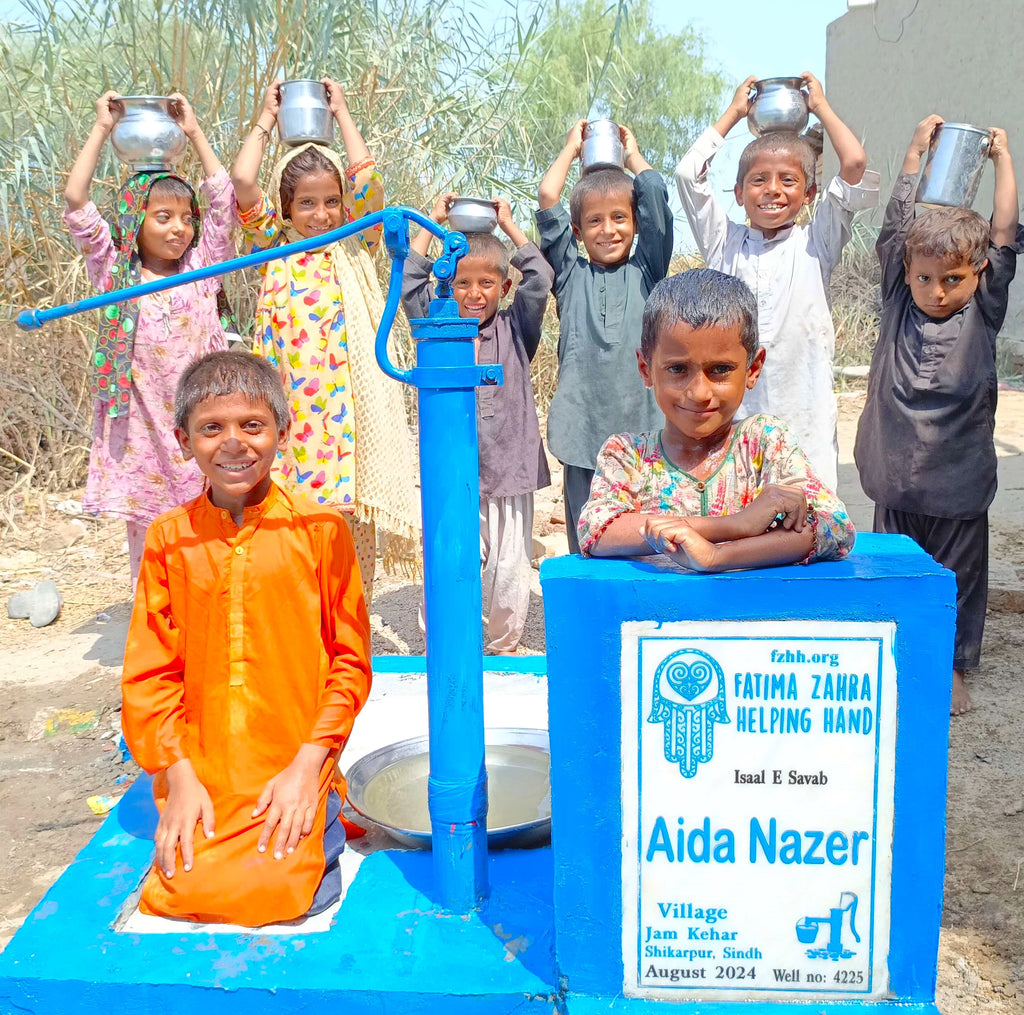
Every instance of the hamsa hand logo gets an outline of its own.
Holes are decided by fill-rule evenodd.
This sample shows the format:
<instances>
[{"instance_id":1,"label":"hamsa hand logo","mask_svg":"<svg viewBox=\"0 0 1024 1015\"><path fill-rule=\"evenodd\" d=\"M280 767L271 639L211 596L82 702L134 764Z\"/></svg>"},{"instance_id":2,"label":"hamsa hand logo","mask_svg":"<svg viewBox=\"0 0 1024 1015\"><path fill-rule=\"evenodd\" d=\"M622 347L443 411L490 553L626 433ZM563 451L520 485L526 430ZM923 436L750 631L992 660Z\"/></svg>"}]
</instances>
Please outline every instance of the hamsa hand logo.
<instances>
[{"instance_id":1,"label":"hamsa hand logo","mask_svg":"<svg viewBox=\"0 0 1024 1015\"><path fill-rule=\"evenodd\" d=\"M677 763L684 778L693 778L699 764L710 760L713 755L713 726L717 722L727 725L730 721L726 706L724 673L716 659L704 652L690 647L672 653L662 660L654 675L652 694L652 709L647 721L664 723L664 752L666 760Z\"/></svg>"}]
</instances>

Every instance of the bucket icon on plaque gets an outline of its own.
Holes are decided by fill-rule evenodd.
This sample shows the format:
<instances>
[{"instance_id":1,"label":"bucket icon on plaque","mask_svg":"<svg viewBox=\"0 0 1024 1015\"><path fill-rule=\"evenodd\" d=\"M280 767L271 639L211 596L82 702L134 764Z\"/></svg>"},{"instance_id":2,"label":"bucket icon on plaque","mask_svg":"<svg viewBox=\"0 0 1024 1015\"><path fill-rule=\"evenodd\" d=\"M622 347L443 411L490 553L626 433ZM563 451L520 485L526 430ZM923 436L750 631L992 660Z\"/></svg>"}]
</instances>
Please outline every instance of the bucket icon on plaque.
<instances>
[{"instance_id":1,"label":"bucket icon on plaque","mask_svg":"<svg viewBox=\"0 0 1024 1015\"><path fill-rule=\"evenodd\" d=\"M819 917L804 916L796 924L796 937L801 944L815 944L822 924L829 927L827 940L822 947L809 948L806 954L811 959L829 959L833 961L851 958L856 952L844 946L844 935L847 923L854 942L859 943L861 939L855 928L855 917L857 905L857 895L852 892L842 892L838 906L830 909L830 915Z\"/></svg>"},{"instance_id":2,"label":"bucket icon on plaque","mask_svg":"<svg viewBox=\"0 0 1024 1015\"><path fill-rule=\"evenodd\" d=\"M686 778L694 777L698 765L712 759L714 746L713 729L715 722L726 724L730 722L726 706L725 678L721 666L713 657L702 651L693 648L679 650L664 658L655 672L652 693L652 707L648 722L664 724L664 754L667 761L678 763L681 774Z\"/></svg>"}]
</instances>

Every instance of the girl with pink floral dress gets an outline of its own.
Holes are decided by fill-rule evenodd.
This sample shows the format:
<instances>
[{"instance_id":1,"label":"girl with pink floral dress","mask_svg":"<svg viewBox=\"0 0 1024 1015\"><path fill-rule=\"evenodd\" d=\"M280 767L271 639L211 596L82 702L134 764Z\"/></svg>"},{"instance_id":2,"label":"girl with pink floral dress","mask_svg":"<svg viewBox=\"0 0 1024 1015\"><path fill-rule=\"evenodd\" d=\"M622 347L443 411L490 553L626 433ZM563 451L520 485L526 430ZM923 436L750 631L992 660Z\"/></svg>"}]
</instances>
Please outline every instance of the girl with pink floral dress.
<instances>
[{"instance_id":1,"label":"girl with pink floral dress","mask_svg":"<svg viewBox=\"0 0 1024 1015\"><path fill-rule=\"evenodd\" d=\"M158 515L201 494L205 483L194 461L184 461L174 433L174 396L179 375L192 360L207 352L228 346L221 317L221 283L216 277L110 306L100 312L100 325L92 360L93 436L83 510L125 520L133 589L138 575L146 528ZM116 92L107 92L96 101L97 120L70 172L65 192L65 220L76 248L84 255L89 278L100 291L114 290L225 260L233 256L234 195L229 177L207 141L186 98L174 94L178 122L195 149L206 177L201 188L210 204L201 228L197 195L186 181L168 172L140 172L129 178L117 197L113 222L105 221L88 195L102 147L121 113Z\"/></svg>"}]
</instances>

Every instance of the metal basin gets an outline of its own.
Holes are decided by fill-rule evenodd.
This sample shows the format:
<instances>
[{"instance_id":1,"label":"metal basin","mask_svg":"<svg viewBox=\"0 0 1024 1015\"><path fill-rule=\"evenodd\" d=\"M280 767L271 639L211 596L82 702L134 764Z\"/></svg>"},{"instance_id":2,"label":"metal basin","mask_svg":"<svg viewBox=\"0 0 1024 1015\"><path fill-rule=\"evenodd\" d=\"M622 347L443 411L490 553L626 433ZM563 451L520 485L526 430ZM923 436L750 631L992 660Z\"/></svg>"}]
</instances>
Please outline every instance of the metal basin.
<instances>
[{"instance_id":1,"label":"metal basin","mask_svg":"<svg viewBox=\"0 0 1024 1015\"><path fill-rule=\"evenodd\" d=\"M162 96L120 96L114 101L123 110L111 133L111 143L117 157L135 172L170 170L185 152L187 145L185 134L172 115L172 100Z\"/></svg>"},{"instance_id":2,"label":"metal basin","mask_svg":"<svg viewBox=\"0 0 1024 1015\"><path fill-rule=\"evenodd\" d=\"M461 232L493 232L497 224L497 211L492 201L477 198L458 196L451 200L448 212L448 224L451 229Z\"/></svg>"},{"instance_id":3,"label":"metal basin","mask_svg":"<svg viewBox=\"0 0 1024 1015\"><path fill-rule=\"evenodd\" d=\"M326 86L320 81L301 79L282 82L280 86L280 106L277 122L280 140L292 148L307 143L331 145L334 139L334 117L330 110Z\"/></svg>"},{"instance_id":4,"label":"metal basin","mask_svg":"<svg viewBox=\"0 0 1024 1015\"><path fill-rule=\"evenodd\" d=\"M991 132L987 129L964 123L943 123L933 135L927 162L917 191L916 202L921 204L970 208L974 202L984 170L991 144Z\"/></svg>"},{"instance_id":5,"label":"metal basin","mask_svg":"<svg viewBox=\"0 0 1024 1015\"><path fill-rule=\"evenodd\" d=\"M548 732L541 729L495 728L484 730L489 803L488 824L488 846L493 848L541 846L549 841L551 819ZM349 803L361 816L405 846L428 849L432 846L427 799L427 781L429 773L428 737L416 737L385 746L359 759L346 773Z\"/></svg>"},{"instance_id":6,"label":"metal basin","mask_svg":"<svg viewBox=\"0 0 1024 1015\"><path fill-rule=\"evenodd\" d=\"M778 131L801 132L807 126L809 114L806 95L802 88L802 79L797 77L758 80L754 85L755 95L747 117L750 131L756 136Z\"/></svg>"}]
</instances>

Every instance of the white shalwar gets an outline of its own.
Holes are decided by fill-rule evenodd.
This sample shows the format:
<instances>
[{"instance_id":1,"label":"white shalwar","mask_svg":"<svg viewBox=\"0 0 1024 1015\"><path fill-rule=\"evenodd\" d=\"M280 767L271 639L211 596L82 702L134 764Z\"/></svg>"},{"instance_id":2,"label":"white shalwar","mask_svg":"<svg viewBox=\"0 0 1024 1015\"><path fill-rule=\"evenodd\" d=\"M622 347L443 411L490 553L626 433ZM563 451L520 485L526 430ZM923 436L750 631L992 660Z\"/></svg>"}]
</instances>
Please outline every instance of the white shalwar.
<instances>
[{"instance_id":1,"label":"white shalwar","mask_svg":"<svg viewBox=\"0 0 1024 1015\"><path fill-rule=\"evenodd\" d=\"M682 205L707 266L742 279L751 289L757 302L759 339L766 352L765 366L754 389L747 392L736 418L765 413L779 416L793 428L800 446L825 485L834 490L837 486L837 412L833 386L834 330L828 296L828 280L851 236L854 213L878 205L878 174L867 170L859 185L850 185L837 176L832 179L818 201L810 225L786 227L767 240L759 230L731 221L714 196L708 178L709 164L724 140L713 127L706 130L679 163L674 174Z\"/></svg>"},{"instance_id":2,"label":"white shalwar","mask_svg":"<svg viewBox=\"0 0 1024 1015\"><path fill-rule=\"evenodd\" d=\"M531 559L534 501L533 492L514 496L480 498L480 545L483 609L488 621L488 633L485 651L492 654L513 652L521 640L527 619L531 582Z\"/></svg>"}]
</instances>

